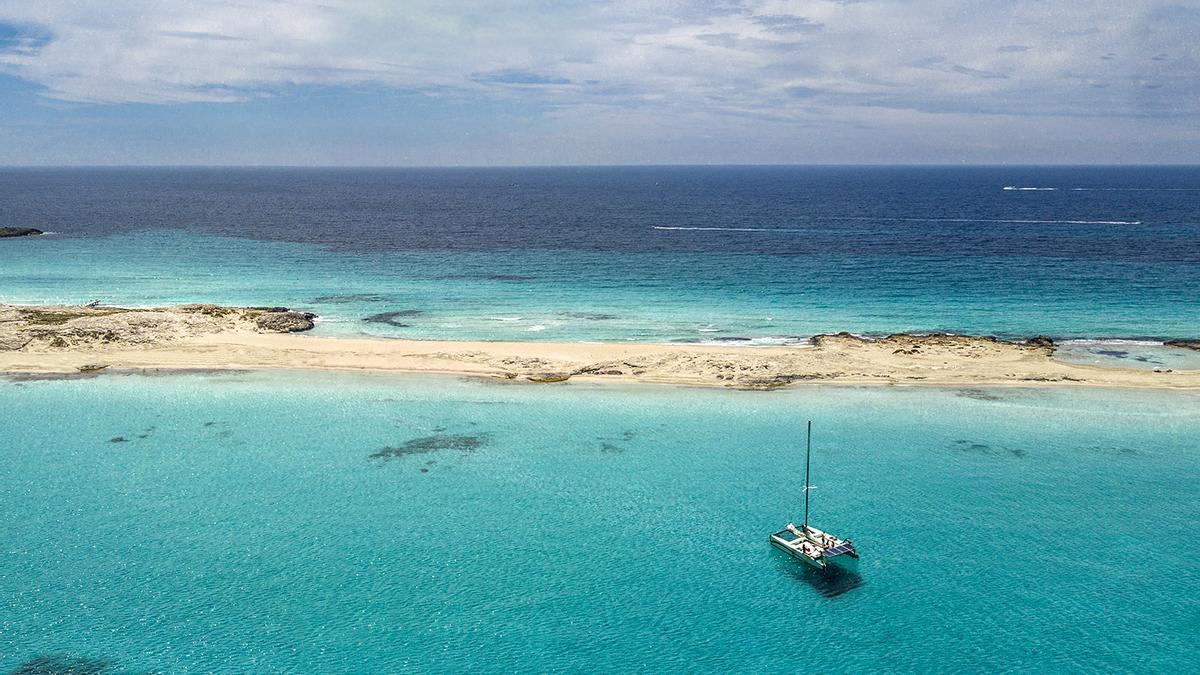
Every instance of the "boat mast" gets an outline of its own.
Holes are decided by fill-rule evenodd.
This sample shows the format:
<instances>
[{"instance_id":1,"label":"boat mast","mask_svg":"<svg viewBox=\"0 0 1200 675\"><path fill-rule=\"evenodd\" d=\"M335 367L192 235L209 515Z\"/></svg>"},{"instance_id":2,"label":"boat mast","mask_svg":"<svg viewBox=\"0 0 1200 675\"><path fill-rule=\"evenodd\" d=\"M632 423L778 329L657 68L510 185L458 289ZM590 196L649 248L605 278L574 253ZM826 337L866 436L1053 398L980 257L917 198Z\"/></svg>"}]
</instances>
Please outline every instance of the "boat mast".
<instances>
[{"instance_id":1,"label":"boat mast","mask_svg":"<svg viewBox=\"0 0 1200 675\"><path fill-rule=\"evenodd\" d=\"M805 485L804 489L805 495L805 511L804 526L805 532L807 532L809 515L809 497L810 487L809 483L810 471L811 445L811 420L809 420L807 426L806 455L806 466Z\"/></svg>"}]
</instances>

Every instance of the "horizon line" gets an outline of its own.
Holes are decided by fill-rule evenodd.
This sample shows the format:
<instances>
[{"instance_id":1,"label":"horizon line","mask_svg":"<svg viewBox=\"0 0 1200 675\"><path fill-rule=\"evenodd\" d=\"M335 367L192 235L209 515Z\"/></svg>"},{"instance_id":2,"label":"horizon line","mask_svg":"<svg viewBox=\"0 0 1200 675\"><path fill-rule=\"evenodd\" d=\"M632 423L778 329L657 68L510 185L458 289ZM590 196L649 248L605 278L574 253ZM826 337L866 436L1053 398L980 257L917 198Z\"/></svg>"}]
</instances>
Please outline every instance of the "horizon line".
<instances>
[{"instance_id":1,"label":"horizon line","mask_svg":"<svg viewBox=\"0 0 1200 675\"><path fill-rule=\"evenodd\" d=\"M1027 163L1021 162L973 163L930 162L926 163L635 163L587 164L397 164L223 164L28 164L0 165L0 170L99 169L299 169L392 170L516 169L656 168L1140 168L1200 168L1200 163L1144 162L1116 163Z\"/></svg>"}]
</instances>

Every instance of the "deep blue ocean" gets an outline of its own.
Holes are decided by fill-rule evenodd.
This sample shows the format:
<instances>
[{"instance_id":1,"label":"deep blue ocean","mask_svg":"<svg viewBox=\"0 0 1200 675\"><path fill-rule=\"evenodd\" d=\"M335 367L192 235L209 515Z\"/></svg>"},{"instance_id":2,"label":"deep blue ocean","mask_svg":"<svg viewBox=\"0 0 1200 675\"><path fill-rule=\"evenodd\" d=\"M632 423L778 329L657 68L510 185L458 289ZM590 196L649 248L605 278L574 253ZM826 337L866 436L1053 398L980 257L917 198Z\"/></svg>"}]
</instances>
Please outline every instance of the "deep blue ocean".
<instances>
[{"instance_id":1,"label":"deep blue ocean","mask_svg":"<svg viewBox=\"0 0 1200 675\"><path fill-rule=\"evenodd\" d=\"M279 371L0 379L0 673L283 672L1197 672L1200 665L1200 397L1195 391L812 386L769 392L588 384L532 385L449 378ZM321 314L316 334L440 339L788 343L822 332L948 331L1062 338L1062 359L1137 367L1200 368L1200 353L1161 346L1162 339L1200 337L1200 168L627 168L443 170L158 169L0 170L0 226L39 227L49 236L0 240L0 302L215 303L292 306ZM767 535L802 513L804 420L814 420L813 524L854 539L863 555L856 573L816 574L768 546Z\"/></svg>"},{"instance_id":2,"label":"deep blue ocean","mask_svg":"<svg viewBox=\"0 0 1200 675\"><path fill-rule=\"evenodd\" d=\"M682 168L413 169L114 169L0 170L0 226L37 227L51 236L0 242L0 301L37 303L89 301L132 304L199 301L283 305L315 311L325 319L320 332L451 339L782 342L823 332L947 331L1020 337L1044 334L1060 338L1185 338L1200 332L1200 168Z\"/></svg>"}]
</instances>

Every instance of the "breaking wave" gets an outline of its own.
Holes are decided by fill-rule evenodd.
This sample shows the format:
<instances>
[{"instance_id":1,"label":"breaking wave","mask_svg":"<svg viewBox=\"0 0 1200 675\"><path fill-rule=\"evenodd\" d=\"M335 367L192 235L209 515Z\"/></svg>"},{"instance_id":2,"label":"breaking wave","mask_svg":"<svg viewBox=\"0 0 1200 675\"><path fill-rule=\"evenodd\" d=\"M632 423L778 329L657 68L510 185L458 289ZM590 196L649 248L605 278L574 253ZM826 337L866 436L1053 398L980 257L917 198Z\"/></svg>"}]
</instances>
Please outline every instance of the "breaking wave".
<instances>
[{"instance_id":1,"label":"breaking wave","mask_svg":"<svg viewBox=\"0 0 1200 675\"><path fill-rule=\"evenodd\" d=\"M955 218L882 217L831 216L823 219L828 220L843 220L889 222L934 222L957 223L998 223L1021 224L1071 224L1086 225L1090 224L1111 225L1140 225L1144 222L1140 220L1061 220L1015 219ZM808 229L792 228L712 227L675 226L651 226L651 229L664 231L740 232L786 233L803 233L812 231Z\"/></svg>"},{"instance_id":2,"label":"breaking wave","mask_svg":"<svg viewBox=\"0 0 1200 675\"><path fill-rule=\"evenodd\" d=\"M681 226L652 226L652 229L658 230L677 231L718 231L741 232L800 232L805 230L786 228L760 228L738 227L703 227Z\"/></svg>"},{"instance_id":3,"label":"breaking wave","mask_svg":"<svg viewBox=\"0 0 1200 675\"><path fill-rule=\"evenodd\" d=\"M1200 187L1196 188L1169 188L1147 187L1075 187L1069 189L1072 191L1155 191L1178 192L1200 191Z\"/></svg>"}]
</instances>

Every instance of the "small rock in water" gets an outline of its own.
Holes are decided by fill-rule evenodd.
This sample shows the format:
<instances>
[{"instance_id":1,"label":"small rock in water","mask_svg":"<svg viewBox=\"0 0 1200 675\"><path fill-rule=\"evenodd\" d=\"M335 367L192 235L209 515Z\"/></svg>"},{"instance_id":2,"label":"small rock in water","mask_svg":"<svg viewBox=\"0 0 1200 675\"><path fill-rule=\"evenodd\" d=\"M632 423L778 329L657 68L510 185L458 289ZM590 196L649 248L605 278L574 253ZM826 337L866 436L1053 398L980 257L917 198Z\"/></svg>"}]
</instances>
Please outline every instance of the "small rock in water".
<instances>
[{"instance_id":1,"label":"small rock in water","mask_svg":"<svg viewBox=\"0 0 1200 675\"><path fill-rule=\"evenodd\" d=\"M44 234L42 231L32 228L10 227L0 227L0 238L5 238L29 236L34 236Z\"/></svg>"}]
</instances>

